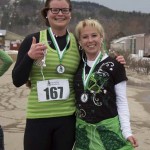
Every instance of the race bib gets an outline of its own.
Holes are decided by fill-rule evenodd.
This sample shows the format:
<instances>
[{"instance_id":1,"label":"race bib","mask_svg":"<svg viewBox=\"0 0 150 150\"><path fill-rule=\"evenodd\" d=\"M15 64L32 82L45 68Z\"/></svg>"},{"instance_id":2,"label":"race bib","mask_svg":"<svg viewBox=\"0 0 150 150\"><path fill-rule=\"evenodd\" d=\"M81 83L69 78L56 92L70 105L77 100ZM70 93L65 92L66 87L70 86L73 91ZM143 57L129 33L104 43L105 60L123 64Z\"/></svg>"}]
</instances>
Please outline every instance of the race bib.
<instances>
[{"instance_id":1,"label":"race bib","mask_svg":"<svg viewBox=\"0 0 150 150\"><path fill-rule=\"evenodd\" d=\"M69 86L69 82L68 79L54 79L52 80L47 80L41 81L37 81L37 88L38 98L39 102L42 102L56 100L64 100L68 99L70 92Z\"/></svg>"}]
</instances>

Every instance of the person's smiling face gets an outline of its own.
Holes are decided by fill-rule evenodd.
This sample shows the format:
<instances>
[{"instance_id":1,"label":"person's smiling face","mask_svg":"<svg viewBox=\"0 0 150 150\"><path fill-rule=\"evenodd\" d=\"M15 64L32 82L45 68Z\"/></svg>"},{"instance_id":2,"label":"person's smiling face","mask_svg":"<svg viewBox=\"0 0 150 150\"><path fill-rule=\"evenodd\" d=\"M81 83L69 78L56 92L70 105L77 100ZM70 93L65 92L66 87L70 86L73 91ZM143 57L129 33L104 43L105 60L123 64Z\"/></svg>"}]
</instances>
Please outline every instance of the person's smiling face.
<instances>
[{"instance_id":1,"label":"person's smiling face","mask_svg":"<svg viewBox=\"0 0 150 150\"><path fill-rule=\"evenodd\" d=\"M98 31L95 27L89 26L85 26L80 32L80 38L79 43L82 47L84 50L86 54L88 59L91 60L95 59L96 57L99 53L101 49L101 43L102 39Z\"/></svg>"},{"instance_id":2,"label":"person's smiling face","mask_svg":"<svg viewBox=\"0 0 150 150\"><path fill-rule=\"evenodd\" d=\"M68 24L70 21L71 16L71 12L70 11L67 13L63 13L62 10L58 10L60 11L57 13L53 13L52 9L51 11L50 9L47 13L47 15L51 28L60 29L58 30L65 29L66 29ZM55 12L56 7L58 9L70 9L69 6L69 5L66 0L52 0L49 5L49 8L52 8Z\"/></svg>"}]
</instances>

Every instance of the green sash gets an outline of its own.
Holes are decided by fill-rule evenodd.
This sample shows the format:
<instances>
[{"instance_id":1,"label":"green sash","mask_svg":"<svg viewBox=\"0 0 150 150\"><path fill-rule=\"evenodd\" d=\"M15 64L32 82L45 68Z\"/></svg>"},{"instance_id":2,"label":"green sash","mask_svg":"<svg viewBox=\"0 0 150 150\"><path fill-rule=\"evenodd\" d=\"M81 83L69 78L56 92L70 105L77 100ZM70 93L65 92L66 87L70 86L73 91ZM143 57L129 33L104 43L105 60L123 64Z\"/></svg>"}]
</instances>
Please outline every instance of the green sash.
<instances>
[{"instance_id":1,"label":"green sash","mask_svg":"<svg viewBox=\"0 0 150 150\"><path fill-rule=\"evenodd\" d=\"M95 124L86 123L86 122L78 118L77 117L76 126L76 141L74 150L132 150L134 149L130 142L123 138L120 128L120 126L118 116L113 118L107 119Z\"/></svg>"}]
</instances>

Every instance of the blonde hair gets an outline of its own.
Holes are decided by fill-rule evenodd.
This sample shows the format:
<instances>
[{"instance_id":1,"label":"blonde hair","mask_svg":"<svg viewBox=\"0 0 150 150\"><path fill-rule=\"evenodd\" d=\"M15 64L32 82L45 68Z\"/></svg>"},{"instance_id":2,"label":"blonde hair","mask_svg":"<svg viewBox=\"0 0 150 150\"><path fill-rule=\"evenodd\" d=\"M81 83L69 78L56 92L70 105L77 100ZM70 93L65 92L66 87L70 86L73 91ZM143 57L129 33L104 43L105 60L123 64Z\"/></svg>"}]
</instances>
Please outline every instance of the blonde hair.
<instances>
[{"instance_id":1,"label":"blonde hair","mask_svg":"<svg viewBox=\"0 0 150 150\"><path fill-rule=\"evenodd\" d=\"M80 41L80 34L83 28L87 26L90 26L96 28L102 38L106 37L105 36L104 30L102 26L99 22L98 20L94 19L85 19L81 21L76 25L75 31L75 35L78 41L79 39Z\"/></svg>"},{"instance_id":2,"label":"blonde hair","mask_svg":"<svg viewBox=\"0 0 150 150\"><path fill-rule=\"evenodd\" d=\"M93 27L96 29L97 29L97 30L99 34L102 39L101 44L101 49L102 53L104 53L108 50L105 49L104 41L103 43L105 36L104 29L102 25L100 24L98 20L94 19L85 19L81 21L76 25L75 31L75 35L77 40L80 41L80 36L82 29L86 27L86 26Z\"/></svg>"}]
</instances>

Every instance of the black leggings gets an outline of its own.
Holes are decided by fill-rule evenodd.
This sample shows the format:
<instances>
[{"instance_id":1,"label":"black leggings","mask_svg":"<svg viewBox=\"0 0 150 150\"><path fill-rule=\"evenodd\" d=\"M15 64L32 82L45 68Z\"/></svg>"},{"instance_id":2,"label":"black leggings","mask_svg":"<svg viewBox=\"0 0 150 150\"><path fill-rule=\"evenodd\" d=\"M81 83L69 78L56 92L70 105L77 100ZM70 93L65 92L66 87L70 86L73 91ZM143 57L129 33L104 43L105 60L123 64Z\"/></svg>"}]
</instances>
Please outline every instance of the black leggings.
<instances>
[{"instance_id":1,"label":"black leggings","mask_svg":"<svg viewBox=\"0 0 150 150\"><path fill-rule=\"evenodd\" d=\"M4 135L3 130L0 124L0 150L4 150Z\"/></svg>"},{"instance_id":2,"label":"black leggings","mask_svg":"<svg viewBox=\"0 0 150 150\"><path fill-rule=\"evenodd\" d=\"M72 150L73 145L75 140L75 116L73 115L74 116L60 117L53 118L37 119L27 119L26 121L26 125L24 137L24 150Z\"/></svg>"}]
</instances>

